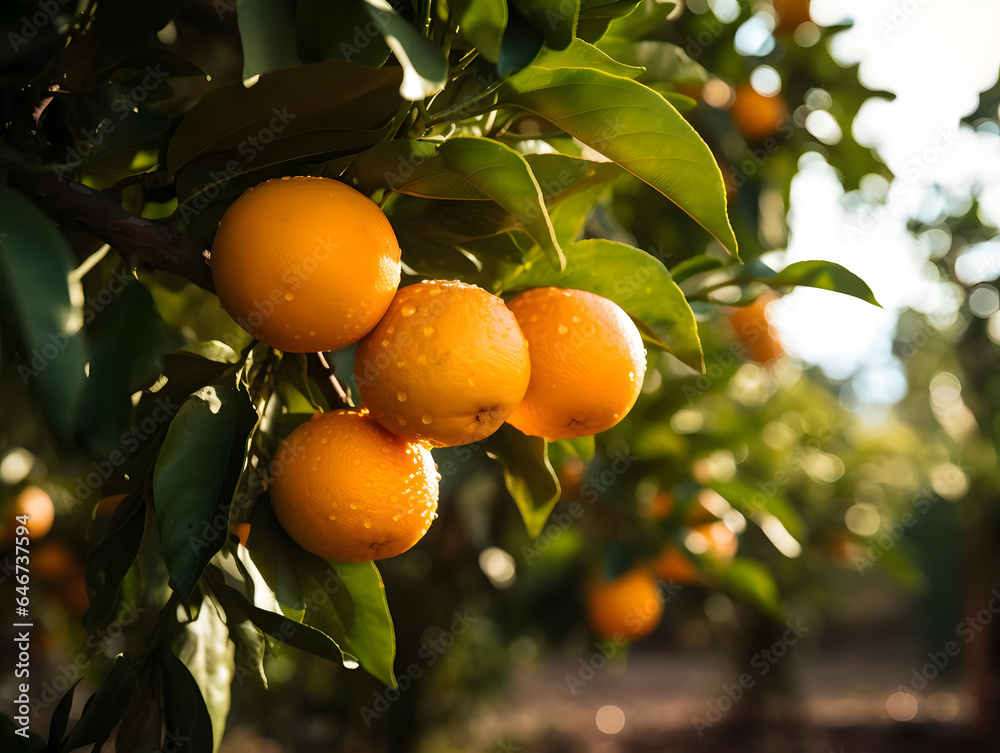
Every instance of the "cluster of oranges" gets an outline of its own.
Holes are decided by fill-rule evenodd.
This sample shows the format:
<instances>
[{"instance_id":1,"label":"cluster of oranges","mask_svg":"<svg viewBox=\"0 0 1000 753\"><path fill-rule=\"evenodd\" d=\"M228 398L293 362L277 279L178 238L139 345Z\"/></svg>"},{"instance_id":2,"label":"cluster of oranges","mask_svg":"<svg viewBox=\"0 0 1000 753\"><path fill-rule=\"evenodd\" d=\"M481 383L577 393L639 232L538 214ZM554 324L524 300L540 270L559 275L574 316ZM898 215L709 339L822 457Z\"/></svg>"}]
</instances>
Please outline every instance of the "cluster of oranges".
<instances>
[{"instance_id":1,"label":"cluster of oranges","mask_svg":"<svg viewBox=\"0 0 1000 753\"><path fill-rule=\"evenodd\" d=\"M665 600L659 584L665 583L669 588L706 583L703 576L689 555L672 543L666 543L653 559L635 566L614 580L591 580L586 593L586 611L590 626L600 637L627 642L637 640L651 633L663 619ZM731 529L699 503L685 512L682 521L686 531L685 548L698 552L703 561L725 564L735 557L740 541ZM646 516L655 520L665 519L674 512L674 498L669 492L659 491L645 510Z\"/></svg>"},{"instance_id":2,"label":"cluster of oranges","mask_svg":"<svg viewBox=\"0 0 1000 753\"><path fill-rule=\"evenodd\" d=\"M285 455L293 458L271 482L271 503L280 522L301 546L332 561L359 562L389 557L407 550L424 535L436 514L439 479L429 448L474 443L494 433L505 421L526 434L554 439L588 436L612 427L626 415L638 397L645 369L645 354L639 331L626 313L611 301L588 292L547 287L528 290L507 302L479 287L456 281L428 280L401 288L401 251L389 221L374 202L343 183L328 178L290 177L263 182L236 200L222 219L210 256L214 281L222 306L245 329L267 345L289 352L329 351L357 343L354 367L363 409L319 413L285 438Z\"/></svg>"}]
</instances>

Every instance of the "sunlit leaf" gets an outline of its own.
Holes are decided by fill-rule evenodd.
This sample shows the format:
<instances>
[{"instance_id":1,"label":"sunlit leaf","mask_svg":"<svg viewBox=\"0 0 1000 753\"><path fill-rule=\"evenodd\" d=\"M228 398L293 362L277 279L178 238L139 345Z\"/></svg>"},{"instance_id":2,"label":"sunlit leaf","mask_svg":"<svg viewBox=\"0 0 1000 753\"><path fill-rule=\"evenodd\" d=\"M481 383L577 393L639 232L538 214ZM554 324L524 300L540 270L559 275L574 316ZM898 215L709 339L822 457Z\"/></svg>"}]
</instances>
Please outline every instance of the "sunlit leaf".
<instances>
[{"instance_id":1,"label":"sunlit leaf","mask_svg":"<svg viewBox=\"0 0 1000 753\"><path fill-rule=\"evenodd\" d=\"M544 60L511 76L500 88L500 103L522 108L544 117L569 134L620 165L666 196L714 235L732 255L737 255L737 244L726 211L726 196L721 172L709 149L699 135L661 95L639 83L594 70L559 67L557 58L546 56ZM591 106L581 109L580 102L594 102Z\"/></svg>"},{"instance_id":2,"label":"sunlit leaf","mask_svg":"<svg viewBox=\"0 0 1000 753\"><path fill-rule=\"evenodd\" d=\"M364 0L369 17L379 26L386 43L395 55L403 70L403 77L399 92L404 99L418 101L436 93L443 88L448 76L448 61L442 49L424 36L385 0Z\"/></svg>"},{"instance_id":3,"label":"sunlit leaf","mask_svg":"<svg viewBox=\"0 0 1000 753\"><path fill-rule=\"evenodd\" d=\"M507 0L452 0L449 4L452 8L459 25L462 35L472 43L486 60L496 63L500 57L501 44L508 19Z\"/></svg>"},{"instance_id":4,"label":"sunlit leaf","mask_svg":"<svg viewBox=\"0 0 1000 753\"><path fill-rule=\"evenodd\" d=\"M233 388L210 386L202 389L185 401L171 423L155 466L153 481L154 502L163 553L173 585L186 600L208 562L225 541L227 525L219 525L218 520L228 521L229 510L244 463L249 439L258 419L248 394Z\"/></svg>"},{"instance_id":5,"label":"sunlit leaf","mask_svg":"<svg viewBox=\"0 0 1000 753\"><path fill-rule=\"evenodd\" d=\"M540 534L560 494L559 481L548 457L548 442L542 438L525 435L505 422L501 428L486 440L483 446L490 455L501 462L504 468L505 483L521 514L530 537L535 538Z\"/></svg>"}]
</instances>

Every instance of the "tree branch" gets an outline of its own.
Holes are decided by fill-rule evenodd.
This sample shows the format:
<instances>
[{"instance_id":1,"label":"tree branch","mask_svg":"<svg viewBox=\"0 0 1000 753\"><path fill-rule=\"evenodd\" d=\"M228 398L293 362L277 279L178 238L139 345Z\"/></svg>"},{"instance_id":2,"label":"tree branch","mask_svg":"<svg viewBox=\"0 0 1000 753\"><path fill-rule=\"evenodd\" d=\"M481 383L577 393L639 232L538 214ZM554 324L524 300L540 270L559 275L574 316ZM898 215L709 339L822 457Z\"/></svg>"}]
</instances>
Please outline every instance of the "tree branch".
<instances>
[{"instance_id":1,"label":"tree branch","mask_svg":"<svg viewBox=\"0 0 1000 753\"><path fill-rule=\"evenodd\" d=\"M178 275L204 289L215 292L211 271L207 261L207 250L204 245L184 235L171 226L150 220L128 212L108 193L93 189L60 175L32 173L17 169L9 174L11 185L29 197L59 225L69 229L87 232L106 242L125 256L133 254L150 267ZM24 168L27 163L25 155L0 141L0 163Z\"/></svg>"},{"instance_id":2,"label":"tree branch","mask_svg":"<svg viewBox=\"0 0 1000 753\"><path fill-rule=\"evenodd\" d=\"M334 374L334 369L322 353L309 353L307 357L307 366L308 374L316 383L332 409L345 408L350 408L346 393Z\"/></svg>"}]
</instances>

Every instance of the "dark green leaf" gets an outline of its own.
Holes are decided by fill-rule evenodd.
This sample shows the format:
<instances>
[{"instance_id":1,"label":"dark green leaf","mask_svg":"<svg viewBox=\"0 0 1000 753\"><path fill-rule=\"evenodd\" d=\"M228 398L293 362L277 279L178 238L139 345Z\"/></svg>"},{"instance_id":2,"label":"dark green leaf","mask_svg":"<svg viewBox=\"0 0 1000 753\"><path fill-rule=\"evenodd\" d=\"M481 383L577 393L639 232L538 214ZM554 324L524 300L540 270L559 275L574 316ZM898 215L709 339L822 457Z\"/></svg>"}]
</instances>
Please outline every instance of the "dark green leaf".
<instances>
[{"instance_id":1,"label":"dark green leaf","mask_svg":"<svg viewBox=\"0 0 1000 753\"><path fill-rule=\"evenodd\" d=\"M403 98L412 101L422 100L440 91L445 85L448 75L448 61L442 49L422 34L396 11L386 0L364 0L368 14L381 30L386 43L395 55L403 70L403 77L399 92Z\"/></svg>"},{"instance_id":2,"label":"dark green leaf","mask_svg":"<svg viewBox=\"0 0 1000 753\"><path fill-rule=\"evenodd\" d=\"M769 572L759 561L738 557L724 567L722 586L732 594L756 607L765 614L781 620L783 613L776 584Z\"/></svg>"},{"instance_id":3,"label":"dark green leaf","mask_svg":"<svg viewBox=\"0 0 1000 753\"><path fill-rule=\"evenodd\" d=\"M201 689L186 664L172 654L167 652L159 658L162 669L164 719L165 723L164 748L169 742L176 753L211 753L215 748L213 742L213 724Z\"/></svg>"},{"instance_id":4,"label":"dark green leaf","mask_svg":"<svg viewBox=\"0 0 1000 753\"><path fill-rule=\"evenodd\" d=\"M73 268L72 255L64 239L45 215L33 204L10 188L0 185L0 310L15 322L20 334L22 361L17 368L22 381L38 391L43 408L57 434L67 439L75 420L86 379L84 367L88 359L87 346L79 327L83 324L82 294L74 301L68 277Z\"/></svg>"},{"instance_id":5,"label":"dark green leaf","mask_svg":"<svg viewBox=\"0 0 1000 753\"><path fill-rule=\"evenodd\" d=\"M507 0L451 0L450 5L454 13L462 35L474 45L485 59L496 64L500 58L501 45L508 20Z\"/></svg>"},{"instance_id":6,"label":"dark green leaf","mask_svg":"<svg viewBox=\"0 0 1000 753\"><path fill-rule=\"evenodd\" d=\"M86 581L91 600L82 622L86 629L93 630L106 623L112 616L117 606L123 579L137 557L142 542L146 518L146 503L144 489L137 489L131 493L120 503L116 513L116 525L106 538L96 545L87 557Z\"/></svg>"},{"instance_id":7,"label":"dark green leaf","mask_svg":"<svg viewBox=\"0 0 1000 753\"><path fill-rule=\"evenodd\" d=\"M532 27L542 35L548 47L557 50L565 49L573 41L580 9L580 0L511 0L511 4Z\"/></svg>"},{"instance_id":8,"label":"dark green leaf","mask_svg":"<svg viewBox=\"0 0 1000 753\"><path fill-rule=\"evenodd\" d=\"M686 280L695 275L707 271L717 269L723 265L723 261L717 258L702 254L684 260L673 267L670 271L672 278L677 284L681 284Z\"/></svg>"},{"instance_id":9,"label":"dark green leaf","mask_svg":"<svg viewBox=\"0 0 1000 753\"><path fill-rule=\"evenodd\" d=\"M130 69L150 74L157 74L166 77L204 76L208 75L200 66L168 48L159 46L150 46L133 51L112 66L97 74L101 77L105 77L118 69Z\"/></svg>"},{"instance_id":10,"label":"dark green leaf","mask_svg":"<svg viewBox=\"0 0 1000 753\"><path fill-rule=\"evenodd\" d=\"M248 444L258 418L248 394L229 387L210 386L202 389L185 401L171 423L155 466L153 481L154 502L163 552L173 586L186 601L208 562L224 543L228 527L229 509L245 460Z\"/></svg>"},{"instance_id":11,"label":"dark green leaf","mask_svg":"<svg viewBox=\"0 0 1000 753\"><path fill-rule=\"evenodd\" d=\"M509 14L507 26L504 31L501 47L496 66L499 76L506 76L512 71L517 70L529 65L542 48L545 42L544 36L532 27L515 9L509 7Z\"/></svg>"},{"instance_id":12,"label":"dark green leaf","mask_svg":"<svg viewBox=\"0 0 1000 753\"><path fill-rule=\"evenodd\" d=\"M454 138L444 143L439 152L446 169L465 180L505 209L542 249L551 264L558 269L565 268L565 259L554 232L541 190L525 158L513 149L493 140L476 138Z\"/></svg>"},{"instance_id":13,"label":"dark green leaf","mask_svg":"<svg viewBox=\"0 0 1000 753\"><path fill-rule=\"evenodd\" d=\"M128 427L133 412L130 398L133 393L155 382L160 372L159 355L167 348L169 333L148 290L126 270L117 270L112 277L121 286L115 297L101 310L93 314L93 321L87 330L90 341L90 370L78 420L78 433L86 438L95 454L107 455L120 447L122 434ZM105 290L116 290L109 281Z\"/></svg>"},{"instance_id":14,"label":"dark green leaf","mask_svg":"<svg viewBox=\"0 0 1000 753\"><path fill-rule=\"evenodd\" d=\"M544 438L527 436L505 422L483 445L490 456L500 461L504 468L505 483L521 514L530 537L535 538L540 534L560 494L560 485L548 457L548 442Z\"/></svg>"},{"instance_id":15,"label":"dark green leaf","mask_svg":"<svg viewBox=\"0 0 1000 753\"><path fill-rule=\"evenodd\" d=\"M547 119L566 132L617 163L662 193L708 230L735 256L737 245L726 211L726 196L721 172L708 147L697 133L660 94L636 82L599 71L561 67L558 54L546 55L544 60L511 76L500 88L500 102L525 109ZM591 100L598 89L602 96L590 106L581 109L580 102Z\"/></svg>"},{"instance_id":16,"label":"dark green leaf","mask_svg":"<svg viewBox=\"0 0 1000 753\"><path fill-rule=\"evenodd\" d=\"M290 5L282 0L241 0L235 5L243 53L244 65L242 79L246 82L261 74L302 64L296 52L295 32Z\"/></svg>"},{"instance_id":17,"label":"dark green leaf","mask_svg":"<svg viewBox=\"0 0 1000 753\"><path fill-rule=\"evenodd\" d=\"M643 335L647 341L674 354L678 359L699 371L703 369L703 355L694 315L685 297L661 262L641 250L616 242L600 239L588 239L565 247L568 264L565 272L557 273L546 265L531 262L506 282L505 288L552 286L589 291L614 301L634 319L646 325Z\"/></svg>"},{"instance_id":18,"label":"dark green leaf","mask_svg":"<svg viewBox=\"0 0 1000 753\"><path fill-rule=\"evenodd\" d=\"M254 563L274 593L284 614L312 626L318 636L305 635L313 649L275 635L286 643L331 659L330 648L323 648L321 638L332 641L339 656L330 660L351 662L355 658L367 672L388 685L396 686L392 666L395 653L395 637L380 575L374 564L347 565L328 562L302 549L284 532L268 505L260 501L254 509L248 546ZM272 617L257 615L253 622L269 633L273 633L258 617L277 625Z\"/></svg>"},{"instance_id":19,"label":"dark green leaf","mask_svg":"<svg viewBox=\"0 0 1000 753\"><path fill-rule=\"evenodd\" d=\"M577 36L581 39L593 43L602 38L613 21L628 16L641 4L643 0L582 0L577 29Z\"/></svg>"},{"instance_id":20,"label":"dark green leaf","mask_svg":"<svg viewBox=\"0 0 1000 753\"><path fill-rule=\"evenodd\" d=\"M387 126L372 129L322 128L303 133L292 133L278 137L264 148L261 143L255 147L247 146L236 152L230 151L192 162L183 169L178 180L177 191L181 218L188 222L209 200L232 199L263 180L295 173L317 174L312 165L348 154L354 154L376 143L387 135Z\"/></svg>"},{"instance_id":21,"label":"dark green leaf","mask_svg":"<svg viewBox=\"0 0 1000 753\"><path fill-rule=\"evenodd\" d=\"M49 740L54 750L62 740L66 732L69 718L72 708L75 691L82 678L72 684L60 700L53 712L49 727Z\"/></svg>"},{"instance_id":22,"label":"dark green leaf","mask_svg":"<svg viewBox=\"0 0 1000 753\"><path fill-rule=\"evenodd\" d=\"M64 753L89 745L95 745L97 750L105 743L114 727L121 719L135 688L137 679L135 662L129 655L121 654L115 658L110 668L96 691L87 702L82 716L72 730L60 749Z\"/></svg>"},{"instance_id":23,"label":"dark green leaf","mask_svg":"<svg viewBox=\"0 0 1000 753\"><path fill-rule=\"evenodd\" d=\"M251 163L262 150L266 138L269 149L279 139L320 129L345 129L368 131L383 127L395 114L402 102L397 91L402 77L401 68L388 67L377 70L339 60L332 60L284 69L263 75L250 90L239 84L225 85L211 91L186 115L171 139L167 155L167 168L174 174L195 158L230 152L242 168Z\"/></svg>"},{"instance_id":24,"label":"dark green leaf","mask_svg":"<svg viewBox=\"0 0 1000 753\"><path fill-rule=\"evenodd\" d=\"M154 664L150 664L141 675L136 691L125 710L122 721L117 730L115 740L116 751L143 751L151 753L160 749L162 738L162 726L163 722L161 705L162 695L160 668Z\"/></svg>"},{"instance_id":25,"label":"dark green leaf","mask_svg":"<svg viewBox=\"0 0 1000 753\"><path fill-rule=\"evenodd\" d=\"M281 642L335 663L350 662L353 657L344 653L333 639L321 631L306 624L295 621L284 616L255 606L248 601L245 596L235 589L224 584L215 584L214 588L226 606L228 612L244 616L248 619L270 638Z\"/></svg>"},{"instance_id":26,"label":"dark green leaf","mask_svg":"<svg viewBox=\"0 0 1000 753\"><path fill-rule=\"evenodd\" d=\"M881 307L870 288L862 279L839 264L823 260L809 260L792 263L773 276L761 274L737 277L737 282L760 281L773 287L794 286L812 287L849 295L877 306Z\"/></svg>"},{"instance_id":27,"label":"dark green leaf","mask_svg":"<svg viewBox=\"0 0 1000 753\"><path fill-rule=\"evenodd\" d=\"M381 67L387 60L391 51L384 41L378 27L368 14L364 3L360 0L300 0L297 5L296 14L297 36L300 50L308 63L326 59L340 59L375 68Z\"/></svg>"}]
</instances>

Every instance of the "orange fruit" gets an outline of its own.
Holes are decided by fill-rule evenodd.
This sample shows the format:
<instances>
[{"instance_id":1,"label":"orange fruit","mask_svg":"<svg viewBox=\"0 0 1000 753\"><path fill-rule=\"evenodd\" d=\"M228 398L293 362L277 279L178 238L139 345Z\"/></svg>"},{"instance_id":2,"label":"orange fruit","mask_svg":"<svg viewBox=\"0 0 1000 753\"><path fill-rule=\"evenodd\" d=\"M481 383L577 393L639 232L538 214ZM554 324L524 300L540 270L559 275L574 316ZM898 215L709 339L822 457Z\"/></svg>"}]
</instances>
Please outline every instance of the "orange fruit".
<instances>
[{"instance_id":1,"label":"orange fruit","mask_svg":"<svg viewBox=\"0 0 1000 753\"><path fill-rule=\"evenodd\" d=\"M810 9L810 0L773 0L773 6L779 17L777 28L782 31L792 32L801 24L811 20Z\"/></svg>"},{"instance_id":2,"label":"orange fruit","mask_svg":"<svg viewBox=\"0 0 1000 753\"><path fill-rule=\"evenodd\" d=\"M237 536L241 544L246 548L251 526L249 522L239 523L236 529Z\"/></svg>"},{"instance_id":3,"label":"orange fruit","mask_svg":"<svg viewBox=\"0 0 1000 753\"><path fill-rule=\"evenodd\" d=\"M66 545L57 541L48 541L42 543L31 552L31 573L42 581L50 583L63 581L72 573L73 569L79 567L76 558Z\"/></svg>"},{"instance_id":4,"label":"orange fruit","mask_svg":"<svg viewBox=\"0 0 1000 753\"><path fill-rule=\"evenodd\" d=\"M377 327L359 343L355 358L355 374L361 397L373 418L400 437L437 446L454 446L478 441L494 433L526 394L530 371L528 346L515 318L501 299L474 285L447 281L425 281L400 289Z\"/></svg>"},{"instance_id":5,"label":"orange fruit","mask_svg":"<svg viewBox=\"0 0 1000 753\"><path fill-rule=\"evenodd\" d=\"M611 638L621 634L625 640L634 641L647 635L654 630L661 621L664 611L664 600L657 581L653 574L644 568L634 568L615 580L590 583L586 596L586 609L589 623L596 634L605 638Z\"/></svg>"},{"instance_id":6,"label":"orange fruit","mask_svg":"<svg viewBox=\"0 0 1000 753\"><path fill-rule=\"evenodd\" d=\"M706 524L695 526L686 542L689 548L703 555L722 563L727 563L735 557L739 544L739 537L721 520Z\"/></svg>"},{"instance_id":7,"label":"orange fruit","mask_svg":"<svg viewBox=\"0 0 1000 753\"><path fill-rule=\"evenodd\" d=\"M775 291L768 291L747 306L735 309L729 315L729 320L746 351L745 355L748 360L763 364L773 361L784 353L782 346L769 325L766 316L766 310L771 303L780 297Z\"/></svg>"},{"instance_id":8,"label":"orange fruit","mask_svg":"<svg viewBox=\"0 0 1000 753\"><path fill-rule=\"evenodd\" d=\"M516 297L508 304L530 345L531 379L523 400L507 421L525 434L553 439L589 436L613 427L629 412L639 395L645 370L645 352L639 331L627 314L610 300L585 291L546 287L530 290Z\"/></svg>"},{"instance_id":9,"label":"orange fruit","mask_svg":"<svg viewBox=\"0 0 1000 753\"><path fill-rule=\"evenodd\" d=\"M788 115L788 108L781 94L766 96L756 91L747 81L736 88L734 101L729 111L737 128L747 141L755 142L762 141L774 135Z\"/></svg>"},{"instance_id":10,"label":"orange fruit","mask_svg":"<svg viewBox=\"0 0 1000 753\"><path fill-rule=\"evenodd\" d=\"M651 564L651 569L656 576L672 584L696 584L701 582L700 572L691 559L672 544L666 544Z\"/></svg>"},{"instance_id":11,"label":"orange fruit","mask_svg":"<svg viewBox=\"0 0 1000 753\"><path fill-rule=\"evenodd\" d=\"M245 192L224 213L210 254L213 279L222 307L245 329L267 345L290 352L331 351L357 341L373 328L387 308L400 282L400 249L390 223L377 205L361 193L334 179L311 177L288 177L266 181Z\"/></svg>"},{"instance_id":12,"label":"orange fruit","mask_svg":"<svg viewBox=\"0 0 1000 753\"><path fill-rule=\"evenodd\" d=\"M27 486L19 493L14 502L12 509L8 514L8 530L16 532L18 526L25 525L28 530L28 534L31 539L38 539L44 537L52 528L55 518L55 507L49 494L38 486ZM15 519L27 515L28 521L24 523Z\"/></svg>"},{"instance_id":13,"label":"orange fruit","mask_svg":"<svg viewBox=\"0 0 1000 753\"><path fill-rule=\"evenodd\" d=\"M410 549L426 532L436 516L438 496L438 476L429 449L400 439L361 411L339 410L315 415L284 438L275 455L281 466L275 469L270 486L271 503L278 520L292 538L305 549L330 561L356 563L391 557Z\"/></svg>"}]
</instances>

